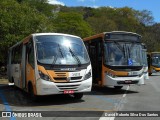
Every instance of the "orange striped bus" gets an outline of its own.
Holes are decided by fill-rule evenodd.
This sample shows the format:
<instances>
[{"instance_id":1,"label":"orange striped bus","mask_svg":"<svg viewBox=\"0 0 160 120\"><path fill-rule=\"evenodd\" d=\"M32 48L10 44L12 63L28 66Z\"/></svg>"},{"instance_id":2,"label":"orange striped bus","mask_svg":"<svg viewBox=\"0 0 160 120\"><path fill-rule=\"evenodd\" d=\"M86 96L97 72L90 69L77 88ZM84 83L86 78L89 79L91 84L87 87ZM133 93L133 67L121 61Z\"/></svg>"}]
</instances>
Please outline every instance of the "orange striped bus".
<instances>
[{"instance_id":1,"label":"orange striped bus","mask_svg":"<svg viewBox=\"0 0 160 120\"><path fill-rule=\"evenodd\" d=\"M160 52L149 52L147 53L148 61L148 70L150 77L152 74L153 73L160 72Z\"/></svg>"},{"instance_id":2,"label":"orange striped bus","mask_svg":"<svg viewBox=\"0 0 160 120\"><path fill-rule=\"evenodd\" d=\"M80 37L67 34L55 33L36 33L30 35L20 42L14 45L9 49L8 56L8 66L7 64L8 71L8 75L9 81L18 87L22 89L30 94L31 98L36 99L40 95L64 94L71 94L77 99L81 99L83 95L83 92L90 92L92 84L92 70L90 61L85 45Z\"/></svg>"},{"instance_id":3,"label":"orange striped bus","mask_svg":"<svg viewBox=\"0 0 160 120\"><path fill-rule=\"evenodd\" d=\"M93 83L102 86L113 86L117 89L121 89L124 85L139 84L143 83L143 69L142 48L141 37L139 34L131 32L119 31L114 31L112 32L105 32L88 37L84 38L83 40L85 44L89 54L92 66L93 76Z\"/></svg>"}]
</instances>

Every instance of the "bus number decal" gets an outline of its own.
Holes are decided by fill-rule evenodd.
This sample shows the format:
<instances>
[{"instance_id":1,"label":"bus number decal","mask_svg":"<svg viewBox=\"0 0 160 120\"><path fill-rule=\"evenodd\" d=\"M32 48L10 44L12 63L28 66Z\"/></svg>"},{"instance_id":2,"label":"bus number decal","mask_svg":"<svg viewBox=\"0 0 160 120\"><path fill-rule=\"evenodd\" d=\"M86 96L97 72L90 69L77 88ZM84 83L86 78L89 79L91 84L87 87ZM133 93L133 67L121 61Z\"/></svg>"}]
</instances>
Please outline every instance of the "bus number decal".
<instances>
[{"instance_id":1,"label":"bus number decal","mask_svg":"<svg viewBox=\"0 0 160 120\"><path fill-rule=\"evenodd\" d=\"M80 73L72 73L71 76L74 77L80 76Z\"/></svg>"}]
</instances>

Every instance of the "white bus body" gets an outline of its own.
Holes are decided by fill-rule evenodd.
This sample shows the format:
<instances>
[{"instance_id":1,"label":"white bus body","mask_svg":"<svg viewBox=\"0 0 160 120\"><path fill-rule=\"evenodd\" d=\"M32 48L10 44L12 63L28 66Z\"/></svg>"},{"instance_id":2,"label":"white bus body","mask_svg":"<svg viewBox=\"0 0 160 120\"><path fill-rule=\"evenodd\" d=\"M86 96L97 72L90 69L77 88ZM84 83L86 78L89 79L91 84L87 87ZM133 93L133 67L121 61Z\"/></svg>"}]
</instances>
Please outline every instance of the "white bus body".
<instances>
[{"instance_id":1,"label":"white bus body","mask_svg":"<svg viewBox=\"0 0 160 120\"><path fill-rule=\"evenodd\" d=\"M76 96L74 97L80 98L83 96L83 92L90 92L92 84L92 70L90 60L87 52L83 42L80 37L75 36L66 34L56 33L35 33L37 34L32 34L20 42L13 46L9 49L8 58L8 75L9 81L13 83L18 87L28 92L33 96L38 95L66 94L72 94Z\"/></svg>"}]
</instances>

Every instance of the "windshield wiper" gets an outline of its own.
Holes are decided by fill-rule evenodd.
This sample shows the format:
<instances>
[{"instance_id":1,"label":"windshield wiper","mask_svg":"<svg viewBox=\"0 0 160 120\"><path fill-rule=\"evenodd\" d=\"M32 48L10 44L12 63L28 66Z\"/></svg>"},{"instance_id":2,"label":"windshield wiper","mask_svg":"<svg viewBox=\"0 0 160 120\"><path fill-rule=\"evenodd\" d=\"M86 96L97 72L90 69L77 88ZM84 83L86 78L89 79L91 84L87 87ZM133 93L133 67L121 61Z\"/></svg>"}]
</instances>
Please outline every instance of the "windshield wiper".
<instances>
[{"instance_id":1,"label":"windshield wiper","mask_svg":"<svg viewBox=\"0 0 160 120\"><path fill-rule=\"evenodd\" d=\"M57 54L56 54L50 67L51 68L53 68L57 60L58 56Z\"/></svg>"},{"instance_id":2,"label":"windshield wiper","mask_svg":"<svg viewBox=\"0 0 160 120\"><path fill-rule=\"evenodd\" d=\"M123 48L118 42L114 41L114 42L119 49L119 51L120 49L123 53L125 59L125 49L123 44Z\"/></svg>"},{"instance_id":3,"label":"windshield wiper","mask_svg":"<svg viewBox=\"0 0 160 120\"><path fill-rule=\"evenodd\" d=\"M128 45L128 48L127 46L129 54L129 59L131 56L131 51L133 47L135 44L133 42L131 46L130 49Z\"/></svg>"},{"instance_id":4,"label":"windshield wiper","mask_svg":"<svg viewBox=\"0 0 160 120\"><path fill-rule=\"evenodd\" d=\"M77 56L72 50L69 46L69 51L74 58L75 58L78 63L78 67L79 66L81 65L81 61L80 60Z\"/></svg>"},{"instance_id":5,"label":"windshield wiper","mask_svg":"<svg viewBox=\"0 0 160 120\"><path fill-rule=\"evenodd\" d=\"M51 65L52 68L55 64L57 60L59 54L55 54L57 55L55 56ZM64 57L64 56L61 49L59 44L58 43L58 48L57 48L62 57L63 59Z\"/></svg>"},{"instance_id":6,"label":"windshield wiper","mask_svg":"<svg viewBox=\"0 0 160 120\"><path fill-rule=\"evenodd\" d=\"M64 58L64 56L61 49L59 43L58 46L58 50L63 58Z\"/></svg>"}]
</instances>

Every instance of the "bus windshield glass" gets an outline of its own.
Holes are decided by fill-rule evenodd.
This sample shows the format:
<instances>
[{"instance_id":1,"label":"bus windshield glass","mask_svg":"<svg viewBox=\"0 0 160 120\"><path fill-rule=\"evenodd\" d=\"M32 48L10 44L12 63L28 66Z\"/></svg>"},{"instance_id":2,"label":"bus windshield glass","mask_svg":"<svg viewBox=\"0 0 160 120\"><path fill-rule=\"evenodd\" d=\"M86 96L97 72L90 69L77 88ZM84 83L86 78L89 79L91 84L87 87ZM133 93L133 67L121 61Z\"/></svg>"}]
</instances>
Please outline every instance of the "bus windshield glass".
<instances>
[{"instance_id":1,"label":"bus windshield glass","mask_svg":"<svg viewBox=\"0 0 160 120\"><path fill-rule=\"evenodd\" d=\"M160 67L160 53L153 53L152 56L152 65L156 67Z\"/></svg>"},{"instance_id":2,"label":"bus windshield glass","mask_svg":"<svg viewBox=\"0 0 160 120\"><path fill-rule=\"evenodd\" d=\"M36 41L37 53L37 58L38 62L42 63L43 64L60 65L73 65L84 64L89 63L89 58L87 52L81 39L76 37L67 36L61 35L40 35L42 36L37 36L35 37Z\"/></svg>"},{"instance_id":3,"label":"bus windshield glass","mask_svg":"<svg viewBox=\"0 0 160 120\"><path fill-rule=\"evenodd\" d=\"M105 63L106 65L117 66L142 66L142 56L141 58L142 52L142 48L140 43L128 42L124 42L110 41L106 41L105 44Z\"/></svg>"}]
</instances>

